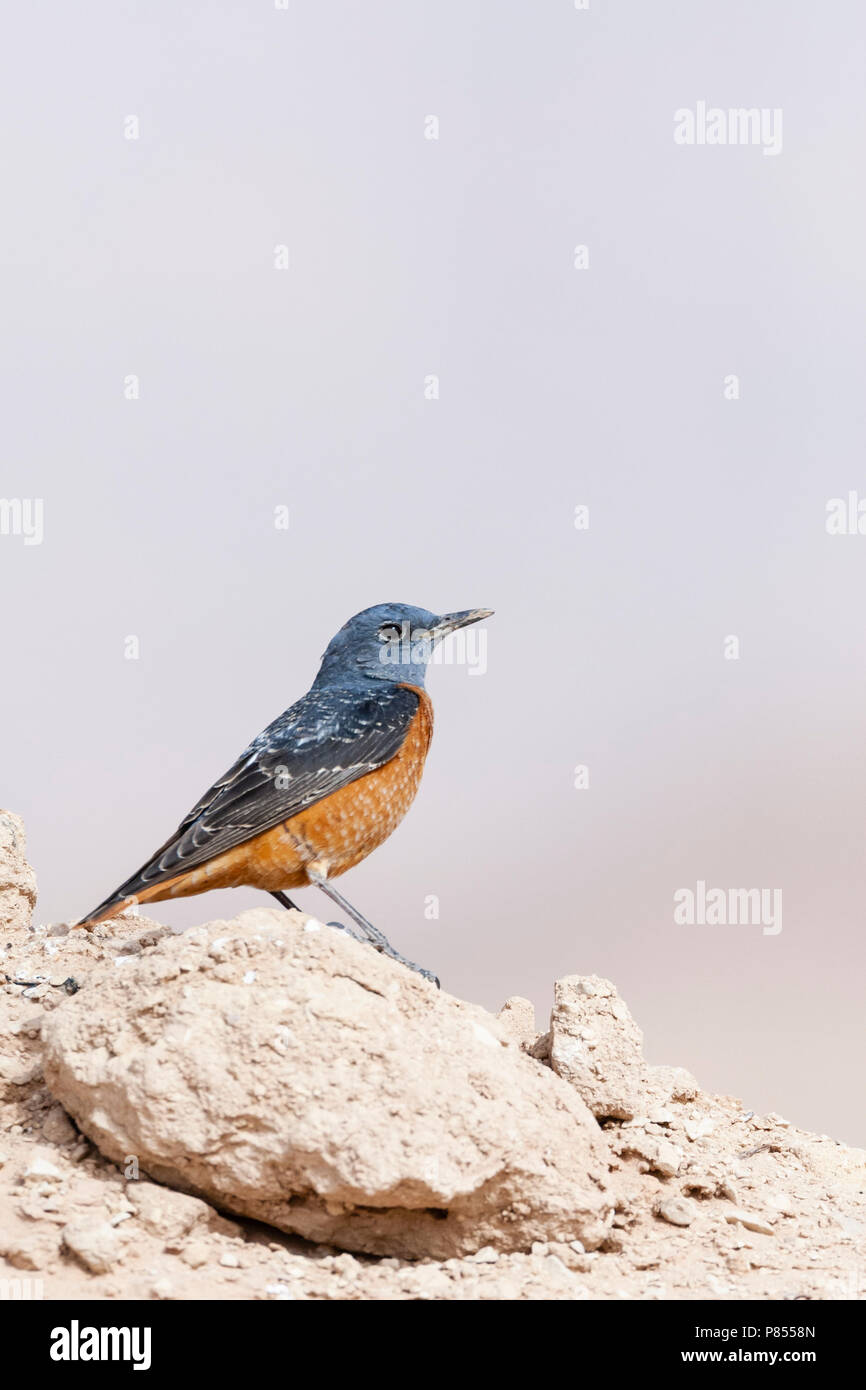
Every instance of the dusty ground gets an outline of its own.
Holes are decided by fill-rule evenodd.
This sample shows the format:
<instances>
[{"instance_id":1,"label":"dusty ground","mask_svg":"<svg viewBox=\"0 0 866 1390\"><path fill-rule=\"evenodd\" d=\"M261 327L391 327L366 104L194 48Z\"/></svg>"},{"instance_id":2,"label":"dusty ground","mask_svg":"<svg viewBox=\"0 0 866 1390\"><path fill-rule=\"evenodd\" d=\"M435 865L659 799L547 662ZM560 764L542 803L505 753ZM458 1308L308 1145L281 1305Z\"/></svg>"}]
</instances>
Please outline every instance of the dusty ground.
<instances>
[{"instance_id":1,"label":"dusty ground","mask_svg":"<svg viewBox=\"0 0 866 1390\"><path fill-rule=\"evenodd\" d=\"M83 989L98 989L100 974L157 947L165 928L129 916L87 933L29 924L30 888L19 875L11 888L0 880L0 1010L0 1279L38 1280L46 1298L281 1299L738 1299L852 1299L866 1295L866 1156L829 1138L806 1133L778 1115L756 1115L735 1098L702 1094L661 1104L645 1091L647 1113L602 1123L617 1210L602 1249L586 1253L575 1243L552 1241L524 1253L502 1254L488 1248L458 1260L412 1262L355 1255L307 1243L253 1222L227 1218L205 1203L126 1172L102 1158L51 1096L42 1076L40 1034L45 1013L63 1004L72 979ZM525 1003L515 1001L503 1016L534 1048L538 1068L550 1065L549 1040L535 1034ZM623 1027L634 1028L623 1008Z\"/></svg>"}]
</instances>

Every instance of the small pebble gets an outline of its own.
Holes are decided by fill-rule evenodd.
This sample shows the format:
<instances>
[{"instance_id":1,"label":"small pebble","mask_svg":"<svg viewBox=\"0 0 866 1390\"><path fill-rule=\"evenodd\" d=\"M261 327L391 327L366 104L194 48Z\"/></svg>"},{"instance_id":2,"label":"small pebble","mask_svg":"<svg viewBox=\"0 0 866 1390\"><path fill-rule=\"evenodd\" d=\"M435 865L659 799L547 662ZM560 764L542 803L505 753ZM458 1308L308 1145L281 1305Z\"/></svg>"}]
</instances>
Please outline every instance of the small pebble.
<instances>
[{"instance_id":1,"label":"small pebble","mask_svg":"<svg viewBox=\"0 0 866 1390\"><path fill-rule=\"evenodd\" d=\"M207 1263L209 1258L208 1246L202 1241L193 1241L181 1251L181 1258L191 1268L199 1268Z\"/></svg>"},{"instance_id":2,"label":"small pebble","mask_svg":"<svg viewBox=\"0 0 866 1390\"><path fill-rule=\"evenodd\" d=\"M656 1212L659 1217L670 1224L682 1227L688 1226L693 1222L695 1211L694 1204L687 1199L679 1197L668 1197L661 1200L656 1207Z\"/></svg>"},{"instance_id":3,"label":"small pebble","mask_svg":"<svg viewBox=\"0 0 866 1390\"><path fill-rule=\"evenodd\" d=\"M63 1181L64 1173L46 1158L41 1155L37 1154L31 1161L24 1173L25 1180L30 1181L38 1180Z\"/></svg>"},{"instance_id":4,"label":"small pebble","mask_svg":"<svg viewBox=\"0 0 866 1390\"><path fill-rule=\"evenodd\" d=\"M492 1246L485 1246L480 1249L471 1257L473 1262L481 1264L492 1264L497 1262L499 1258L499 1254Z\"/></svg>"},{"instance_id":5,"label":"small pebble","mask_svg":"<svg viewBox=\"0 0 866 1390\"><path fill-rule=\"evenodd\" d=\"M736 1206L724 1211L724 1219L731 1224L740 1224L748 1230L767 1235L773 1235L773 1226L755 1214L744 1211Z\"/></svg>"}]
</instances>

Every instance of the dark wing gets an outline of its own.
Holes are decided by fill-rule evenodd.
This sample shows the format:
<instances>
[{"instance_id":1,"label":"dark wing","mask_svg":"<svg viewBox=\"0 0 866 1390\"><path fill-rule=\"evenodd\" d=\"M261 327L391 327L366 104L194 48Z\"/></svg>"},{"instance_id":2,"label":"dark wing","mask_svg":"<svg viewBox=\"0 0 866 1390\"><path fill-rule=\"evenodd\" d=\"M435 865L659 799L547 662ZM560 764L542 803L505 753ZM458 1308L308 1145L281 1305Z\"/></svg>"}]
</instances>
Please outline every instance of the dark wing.
<instances>
[{"instance_id":1,"label":"dark wing","mask_svg":"<svg viewBox=\"0 0 866 1390\"><path fill-rule=\"evenodd\" d=\"M399 751L418 708L418 696L409 688L384 686L366 693L343 690L312 690L264 730L186 816L177 830L144 866L82 921L88 922L122 900L209 861L234 846L256 837L389 761Z\"/></svg>"}]
</instances>

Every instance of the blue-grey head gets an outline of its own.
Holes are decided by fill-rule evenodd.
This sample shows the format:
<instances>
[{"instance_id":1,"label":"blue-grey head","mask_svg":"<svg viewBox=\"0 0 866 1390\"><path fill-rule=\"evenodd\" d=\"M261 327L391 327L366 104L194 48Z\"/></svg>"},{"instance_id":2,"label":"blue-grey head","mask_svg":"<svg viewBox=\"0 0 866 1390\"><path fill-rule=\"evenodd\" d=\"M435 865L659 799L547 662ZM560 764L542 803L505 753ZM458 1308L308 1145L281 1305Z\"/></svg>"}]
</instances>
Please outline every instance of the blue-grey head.
<instances>
[{"instance_id":1,"label":"blue-grey head","mask_svg":"<svg viewBox=\"0 0 866 1390\"><path fill-rule=\"evenodd\" d=\"M475 609L443 615L402 603L382 603L366 609L349 619L329 643L314 684L318 687L350 688L368 684L374 680L423 686L427 665L439 641L450 633L490 616L493 610Z\"/></svg>"}]
</instances>

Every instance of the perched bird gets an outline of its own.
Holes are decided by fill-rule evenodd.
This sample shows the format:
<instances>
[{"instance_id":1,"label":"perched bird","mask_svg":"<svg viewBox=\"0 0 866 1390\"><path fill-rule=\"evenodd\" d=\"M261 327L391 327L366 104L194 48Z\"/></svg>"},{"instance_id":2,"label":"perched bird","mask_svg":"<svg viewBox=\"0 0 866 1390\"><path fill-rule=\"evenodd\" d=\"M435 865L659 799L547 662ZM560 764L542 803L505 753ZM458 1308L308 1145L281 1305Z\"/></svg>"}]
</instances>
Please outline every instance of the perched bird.
<instances>
[{"instance_id":1,"label":"perched bird","mask_svg":"<svg viewBox=\"0 0 866 1390\"><path fill-rule=\"evenodd\" d=\"M295 907L284 890L315 884L353 920L351 934L438 983L434 975L404 958L334 887L331 880L359 863L391 834L407 811L418 789L433 730L432 704L424 686L426 667L437 642L447 634L491 615L490 610L479 609L440 616L412 606L388 602L367 609L352 617L330 641L311 689L254 739L229 770L210 788L148 862L76 925L89 929L134 905L196 894L216 888L251 886L266 890L286 907Z\"/></svg>"}]
</instances>

